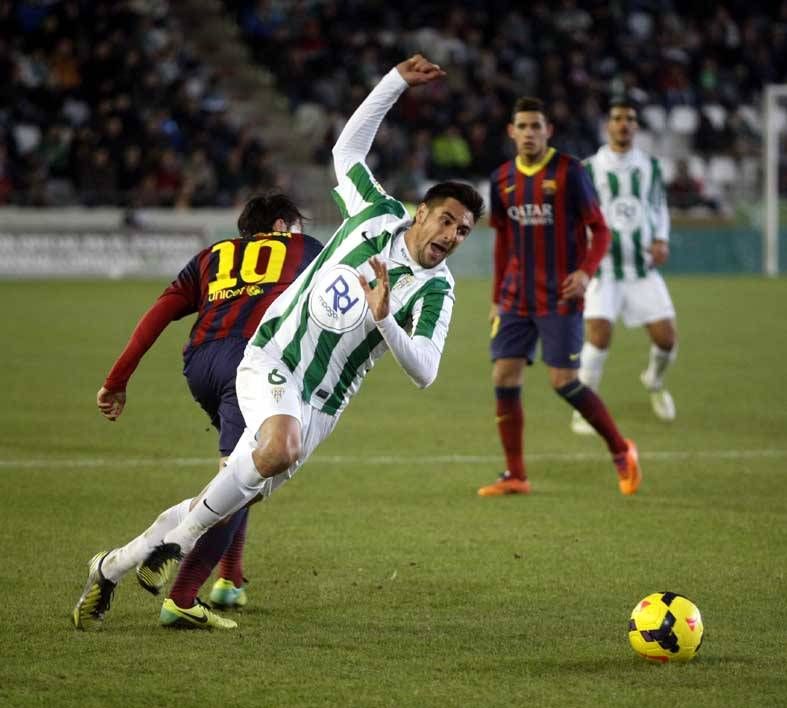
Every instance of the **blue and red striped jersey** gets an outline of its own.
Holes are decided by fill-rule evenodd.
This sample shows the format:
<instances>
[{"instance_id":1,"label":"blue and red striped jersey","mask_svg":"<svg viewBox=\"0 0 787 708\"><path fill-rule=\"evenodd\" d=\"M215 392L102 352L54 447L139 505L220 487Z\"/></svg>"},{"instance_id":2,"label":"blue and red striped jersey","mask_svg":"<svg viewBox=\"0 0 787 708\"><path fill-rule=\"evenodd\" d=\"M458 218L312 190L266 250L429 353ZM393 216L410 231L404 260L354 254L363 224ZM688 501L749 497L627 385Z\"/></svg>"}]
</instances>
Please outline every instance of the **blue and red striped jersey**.
<instances>
[{"instance_id":1,"label":"blue and red striped jersey","mask_svg":"<svg viewBox=\"0 0 787 708\"><path fill-rule=\"evenodd\" d=\"M308 235L284 232L258 234L251 238L236 238L220 241L196 254L182 270L161 296L177 295L187 302L186 311L179 313L179 318L197 311L198 315L184 350L184 358L195 348L206 342L232 337L248 340L254 332L267 308L300 274L322 249L322 244Z\"/></svg>"},{"instance_id":2,"label":"blue and red striped jersey","mask_svg":"<svg viewBox=\"0 0 787 708\"><path fill-rule=\"evenodd\" d=\"M518 158L505 162L492 173L490 188L490 222L496 233L493 290L493 300L503 312L513 312L521 316L539 316L553 313L566 314L582 310L583 300L561 301L560 288L566 276L580 268L593 276L608 245L609 235L593 184L581 164L576 158L549 148L543 161L528 167ZM588 227L593 233L594 248L589 248Z\"/></svg>"}]
</instances>

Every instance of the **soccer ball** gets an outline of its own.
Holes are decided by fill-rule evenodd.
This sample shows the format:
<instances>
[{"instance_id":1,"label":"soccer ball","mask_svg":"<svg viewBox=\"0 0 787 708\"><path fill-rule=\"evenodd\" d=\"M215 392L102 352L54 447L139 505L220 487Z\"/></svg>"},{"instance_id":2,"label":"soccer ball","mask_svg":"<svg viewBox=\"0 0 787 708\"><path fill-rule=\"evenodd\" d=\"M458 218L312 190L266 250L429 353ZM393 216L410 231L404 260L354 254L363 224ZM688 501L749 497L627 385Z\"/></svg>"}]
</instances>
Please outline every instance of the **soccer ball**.
<instances>
[{"instance_id":1,"label":"soccer ball","mask_svg":"<svg viewBox=\"0 0 787 708\"><path fill-rule=\"evenodd\" d=\"M629 622L629 641L634 651L647 660L665 663L669 661L688 661L693 659L700 647L703 637L703 624L699 609L688 598L673 592L658 592L649 595L640 601L633 610Z\"/></svg>"}]
</instances>

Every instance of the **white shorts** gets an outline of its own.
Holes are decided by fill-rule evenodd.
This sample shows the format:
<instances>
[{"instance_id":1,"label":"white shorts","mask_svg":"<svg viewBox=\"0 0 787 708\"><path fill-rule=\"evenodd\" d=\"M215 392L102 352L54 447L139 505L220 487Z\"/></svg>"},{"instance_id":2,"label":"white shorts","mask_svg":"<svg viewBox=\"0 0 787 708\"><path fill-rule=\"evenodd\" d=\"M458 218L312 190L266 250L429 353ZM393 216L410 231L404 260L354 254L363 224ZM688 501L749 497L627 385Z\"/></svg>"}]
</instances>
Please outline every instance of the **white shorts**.
<instances>
[{"instance_id":1,"label":"white shorts","mask_svg":"<svg viewBox=\"0 0 787 708\"><path fill-rule=\"evenodd\" d=\"M248 345L237 371L236 382L237 397L246 427L230 458L256 448L256 434L263 422L273 415L289 415L299 420L301 431L301 458L287 470L273 477L261 492L262 496L268 496L278 487L292 477L311 455L321 442L329 436L338 421L339 415L332 416L321 412L302 400L299 387L289 369L280 360L265 353L260 347Z\"/></svg>"},{"instance_id":2,"label":"white shorts","mask_svg":"<svg viewBox=\"0 0 787 708\"><path fill-rule=\"evenodd\" d=\"M665 283L659 272L651 269L645 278L639 278L635 280L617 280L610 277L592 278L585 295L584 319L604 319L614 323L620 317L626 327L635 327L663 320L675 318L675 310Z\"/></svg>"}]
</instances>

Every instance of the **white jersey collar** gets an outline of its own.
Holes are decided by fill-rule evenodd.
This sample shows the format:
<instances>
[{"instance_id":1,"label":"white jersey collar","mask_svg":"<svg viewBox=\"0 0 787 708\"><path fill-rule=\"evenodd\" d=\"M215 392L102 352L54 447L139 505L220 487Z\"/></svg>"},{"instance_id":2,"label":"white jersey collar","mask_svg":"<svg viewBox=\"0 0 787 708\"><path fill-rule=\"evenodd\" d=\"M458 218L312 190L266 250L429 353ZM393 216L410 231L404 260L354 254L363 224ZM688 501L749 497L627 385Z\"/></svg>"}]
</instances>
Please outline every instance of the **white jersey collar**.
<instances>
[{"instance_id":1,"label":"white jersey collar","mask_svg":"<svg viewBox=\"0 0 787 708\"><path fill-rule=\"evenodd\" d=\"M610 169L626 169L634 165L637 160L638 154L637 148L633 147L624 153L619 153L612 150L609 145L604 145L599 150L599 156L603 164Z\"/></svg>"},{"instance_id":2,"label":"white jersey collar","mask_svg":"<svg viewBox=\"0 0 787 708\"><path fill-rule=\"evenodd\" d=\"M410 221L397 229L392 238L392 244L390 252L390 260L394 263L409 267L413 273L424 269L412 258L404 238L407 231L414 222Z\"/></svg>"}]
</instances>

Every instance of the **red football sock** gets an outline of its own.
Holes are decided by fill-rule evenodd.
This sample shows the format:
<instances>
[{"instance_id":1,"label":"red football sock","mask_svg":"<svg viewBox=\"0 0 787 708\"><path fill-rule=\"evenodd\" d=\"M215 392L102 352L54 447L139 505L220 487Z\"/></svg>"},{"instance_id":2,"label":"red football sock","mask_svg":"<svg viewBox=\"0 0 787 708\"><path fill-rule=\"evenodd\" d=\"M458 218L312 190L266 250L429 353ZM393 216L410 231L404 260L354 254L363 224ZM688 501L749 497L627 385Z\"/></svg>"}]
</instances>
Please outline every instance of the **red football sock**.
<instances>
[{"instance_id":1,"label":"red football sock","mask_svg":"<svg viewBox=\"0 0 787 708\"><path fill-rule=\"evenodd\" d=\"M237 587L242 587L244 578L243 569L243 551L245 543L247 520L248 514L246 513L234 536L230 545L221 558L219 571L220 577L229 580Z\"/></svg>"},{"instance_id":2,"label":"red football sock","mask_svg":"<svg viewBox=\"0 0 787 708\"><path fill-rule=\"evenodd\" d=\"M555 391L578 411L597 432L604 438L613 457L623 455L625 461L625 454L627 446L608 410L599 396L591 389L583 384L578 379Z\"/></svg>"},{"instance_id":3,"label":"red football sock","mask_svg":"<svg viewBox=\"0 0 787 708\"><path fill-rule=\"evenodd\" d=\"M526 479L523 451L524 421L524 413L521 401L521 387L508 388L496 387L495 392L497 402L496 409L496 418L498 430L506 461L506 467L511 477L519 479Z\"/></svg>"},{"instance_id":4,"label":"red football sock","mask_svg":"<svg viewBox=\"0 0 787 708\"><path fill-rule=\"evenodd\" d=\"M181 564L169 596L179 607L188 608L193 606L200 588L210 575L224 552L234 544L239 530L245 537L245 526L248 510L244 507L225 522L212 527L200 538L192 551L186 557ZM240 571L242 580L242 567Z\"/></svg>"},{"instance_id":5,"label":"red football sock","mask_svg":"<svg viewBox=\"0 0 787 708\"><path fill-rule=\"evenodd\" d=\"M189 608L194 605L200 588L210 575L214 566L200 554L190 553L181 564L175 581L171 589L169 596L179 608Z\"/></svg>"}]
</instances>

